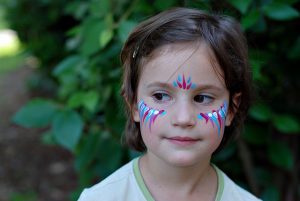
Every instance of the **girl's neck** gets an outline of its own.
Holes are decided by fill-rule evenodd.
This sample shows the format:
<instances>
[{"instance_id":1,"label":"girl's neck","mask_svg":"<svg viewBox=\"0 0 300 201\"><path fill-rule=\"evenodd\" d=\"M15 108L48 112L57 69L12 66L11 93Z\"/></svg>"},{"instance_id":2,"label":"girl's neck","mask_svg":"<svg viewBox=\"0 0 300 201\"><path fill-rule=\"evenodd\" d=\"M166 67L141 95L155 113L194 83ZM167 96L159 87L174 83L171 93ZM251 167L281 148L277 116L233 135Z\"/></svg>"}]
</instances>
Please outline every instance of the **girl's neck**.
<instances>
[{"instance_id":1,"label":"girl's neck","mask_svg":"<svg viewBox=\"0 0 300 201\"><path fill-rule=\"evenodd\" d=\"M203 161L194 166L182 167L173 166L160 159L153 155L147 154L142 157L140 161L140 170L145 182L149 189L151 193L156 193L156 191L158 195L160 190L167 193L168 192L180 195L189 195L202 194L202 195L206 193L215 194L217 190L217 176L213 168L210 164L210 160Z\"/></svg>"}]
</instances>

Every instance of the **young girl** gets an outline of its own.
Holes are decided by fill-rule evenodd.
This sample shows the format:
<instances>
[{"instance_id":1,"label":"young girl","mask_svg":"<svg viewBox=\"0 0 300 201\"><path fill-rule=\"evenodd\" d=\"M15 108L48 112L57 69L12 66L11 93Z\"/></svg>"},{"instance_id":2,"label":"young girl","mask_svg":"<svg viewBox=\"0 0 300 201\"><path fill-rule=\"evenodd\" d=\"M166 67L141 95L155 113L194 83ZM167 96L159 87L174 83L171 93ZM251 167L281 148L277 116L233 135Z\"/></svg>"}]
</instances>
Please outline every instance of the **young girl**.
<instances>
[{"instance_id":1,"label":"young girl","mask_svg":"<svg viewBox=\"0 0 300 201\"><path fill-rule=\"evenodd\" d=\"M126 130L126 141L128 145L136 150L144 152L143 156L135 159L119 169L103 181L89 189L84 190L79 199L81 201L201 201L253 201L260 200L239 187L211 162L212 154L221 150L222 146L236 133L242 124L249 106L250 99L251 79L247 55L246 41L241 32L239 24L229 17L216 15L211 15L199 10L184 8L176 8L161 13L141 23L130 35L121 53L121 58L124 69L122 92L128 107L128 120Z\"/></svg>"}]
</instances>

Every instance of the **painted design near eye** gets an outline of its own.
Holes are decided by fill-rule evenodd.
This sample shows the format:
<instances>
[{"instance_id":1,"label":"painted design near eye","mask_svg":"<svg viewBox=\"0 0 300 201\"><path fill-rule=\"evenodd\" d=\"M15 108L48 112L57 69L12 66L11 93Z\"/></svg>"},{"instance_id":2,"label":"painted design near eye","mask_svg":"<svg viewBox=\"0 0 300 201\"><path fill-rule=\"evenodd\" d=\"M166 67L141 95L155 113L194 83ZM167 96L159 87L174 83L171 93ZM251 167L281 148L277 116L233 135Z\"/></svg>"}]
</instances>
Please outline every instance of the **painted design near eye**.
<instances>
[{"instance_id":1,"label":"painted design near eye","mask_svg":"<svg viewBox=\"0 0 300 201\"><path fill-rule=\"evenodd\" d=\"M179 74L176 81L173 81L173 85L174 87L183 89L187 90L196 88L196 84L192 83L190 75L187 80L187 82L184 75L184 73L182 76L180 75Z\"/></svg>"},{"instance_id":2,"label":"painted design near eye","mask_svg":"<svg viewBox=\"0 0 300 201\"><path fill-rule=\"evenodd\" d=\"M222 104L218 110L213 110L212 112L206 113L202 113L198 114L198 119L202 120L206 119L205 120L207 124L209 120L214 128L216 126L218 130L218 136L220 136L221 129L224 127L225 123L226 115L227 115L227 111L228 107L226 101L224 101L223 106Z\"/></svg>"},{"instance_id":3,"label":"painted design near eye","mask_svg":"<svg viewBox=\"0 0 300 201\"><path fill-rule=\"evenodd\" d=\"M151 132L151 127L154 123L158 116L161 116L166 114L166 111L164 110L158 110L148 107L147 104L145 104L143 100L141 100L138 105L138 108L141 122L145 124L149 123L149 128Z\"/></svg>"}]
</instances>

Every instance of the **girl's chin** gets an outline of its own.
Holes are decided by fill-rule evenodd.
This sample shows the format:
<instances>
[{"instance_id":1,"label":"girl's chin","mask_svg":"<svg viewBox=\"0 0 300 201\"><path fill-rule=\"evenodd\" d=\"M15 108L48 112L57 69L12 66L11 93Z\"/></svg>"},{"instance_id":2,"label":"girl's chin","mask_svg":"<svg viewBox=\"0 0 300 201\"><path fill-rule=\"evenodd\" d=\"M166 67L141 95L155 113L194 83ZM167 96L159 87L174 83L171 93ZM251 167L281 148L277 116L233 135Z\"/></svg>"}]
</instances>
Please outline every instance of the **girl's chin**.
<instances>
[{"instance_id":1,"label":"girl's chin","mask_svg":"<svg viewBox=\"0 0 300 201\"><path fill-rule=\"evenodd\" d=\"M200 160L201 161L201 165L204 161L203 160L195 156L191 156L187 155L186 156L182 155L180 156L174 156L167 159L167 163L175 167L190 167L195 166L200 164Z\"/></svg>"}]
</instances>

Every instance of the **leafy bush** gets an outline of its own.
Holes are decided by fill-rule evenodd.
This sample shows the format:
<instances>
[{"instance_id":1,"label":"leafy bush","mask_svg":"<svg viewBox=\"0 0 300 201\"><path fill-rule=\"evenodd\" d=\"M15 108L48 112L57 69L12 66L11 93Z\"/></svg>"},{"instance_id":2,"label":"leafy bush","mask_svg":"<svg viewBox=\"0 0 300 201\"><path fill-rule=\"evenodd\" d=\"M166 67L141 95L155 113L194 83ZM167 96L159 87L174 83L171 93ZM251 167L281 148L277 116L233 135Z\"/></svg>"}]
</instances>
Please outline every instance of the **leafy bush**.
<instances>
[{"instance_id":1,"label":"leafy bush","mask_svg":"<svg viewBox=\"0 0 300 201\"><path fill-rule=\"evenodd\" d=\"M186 6L224 12L239 19L249 41L250 56L257 93L258 101L252 108L244 131L238 141L231 144L223 151L214 158L215 163L242 185L254 192L267 201L288 200L289 196L295 199L299 198L299 166L296 162L299 158L299 86L297 65L300 59L300 40L299 33L296 29L299 25L299 0L289 0L260 1L252 0L202 1L182 1L176 0L154 1L136 1L122 0L117 2L106 0L72 1L60 1L53 4L45 0L37 2L56 6L48 7L47 18L40 20L37 14L42 11L33 12L28 22L20 22L19 34L24 31L24 24L33 25L31 32L45 33L50 39L40 40L39 46L44 47L48 44L53 44L55 40L60 41L59 46L67 38L64 43L68 53L56 66L49 76L54 76L58 83L58 92L55 100L39 99L33 100L24 106L13 118L14 122L25 127L48 127L49 131L45 133L43 138L45 142L54 142L73 152L75 156L75 166L79 176L80 185L74 200L83 187L101 179L138 154L121 146L120 139L123 131L125 118L123 114L122 100L119 94L121 70L119 59L119 55L122 45L131 29L140 21L148 16L173 6ZM67 29L62 24L52 27L53 34L40 31L39 26L44 27L54 21L62 21L64 15L71 16L77 23ZM54 47L44 51L41 58L56 54L63 48ZM24 15L24 7L22 3L17 3L11 11L20 15ZM43 59L44 65L48 65L48 59ZM25 36L20 39L28 40ZM35 47L29 44L29 48Z\"/></svg>"}]
</instances>

